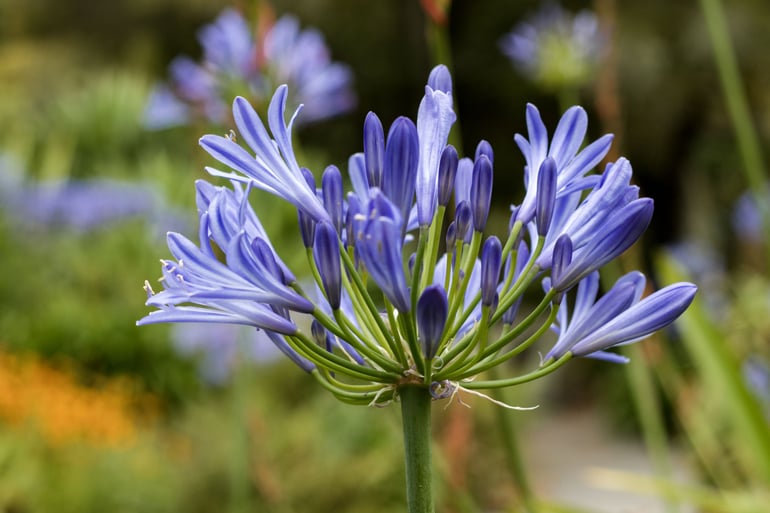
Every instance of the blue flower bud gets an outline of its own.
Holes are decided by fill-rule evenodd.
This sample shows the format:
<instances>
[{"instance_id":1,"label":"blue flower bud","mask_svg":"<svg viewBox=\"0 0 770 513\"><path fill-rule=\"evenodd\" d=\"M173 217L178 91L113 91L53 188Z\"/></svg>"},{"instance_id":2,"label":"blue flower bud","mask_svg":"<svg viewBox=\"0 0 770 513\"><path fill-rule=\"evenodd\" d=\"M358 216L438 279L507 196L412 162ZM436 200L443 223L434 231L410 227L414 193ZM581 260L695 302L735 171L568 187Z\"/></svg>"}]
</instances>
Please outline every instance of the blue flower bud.
<instances>
[{"instance_id":1,"label":"blue flower bud","mask_svg":"<svg viewBox=\"0 0 770 513\"><path fill-rule=\"evenodd\" d=\"M330 165L325 170L322 177L322 197L325 208L329 214L334 227L338 233L341 233L343 221L343 187L341 174L339 170L336 166Z\"/></svg>"},{"instance_id":2,"label":"blue flower bud","mask_svg":"<svg viewBox=\"0 0 770 513\"><path fill-rule=\"evenodd\" d=\"M457 206L455 214L455 222L457 234L457 238L466 242L470 242L471 232L471 225L473 218L473 214L470 206L468 202L462 201Z\"/></svg>"},{"instance_id":3,"label":"blue flower bud","mask_svg":"<svg viewBox=\"0 0 770 513\"><path fill-rule=\"evenodd\" d=\"M443 334L448 314L448 300L445 290L439 285L432 285L425 288L417 302L416 313L416 319L421 346L425 357L431 360L435 355Z\"/></svg>"},{"instance_id":4,"label":"blue flower bud","mask_svg":"<svg viewBox=\"0 0 770 513\"><path fill-rule=\"evenodd\" d=\"M419 145L417 129L411 120L403 116L396 119L390 128L385 149L385 157L381 188L383 192L392 203L397 207L404 223L408 218L414 199L416 177L419 161Z\"/></svg>"},{"instance_id":5,"label":"blue flower bud","mask_svg":"<svg viewBox=\"0 0 770 513\"><path fill-rule=\"evenodd\" d=\"M281 267L278 263L273 249L264 239L257 237L251 242L252 251L263 267L267 270L270 275L276 278L282 283L286 282L284 273Z\"/></svg>"},{"instance_id":6,"label":"blue flower bud","mask_svg":"<svg viewBox=\"0 0 770 513\"><path fill-rule=\"evenodd\" d=\"M478 144L476 148L474 160L478 160L481 155L485 155L489 159L490 163L494 163L494 153L491 144L485 140L481 140Z\"/></svg>"},{"instance_id":7,"label":"blue flower bud","mask_svg":"<svg viewBox=\"0 0 770 513\"><path fill-rule=\"evenodd\" d=\"M493 181L493 171L491 162L487 156L482 154L474 163L470 197L473 219L474 229L480 232L484 230L488 217L490 206Z\"/></svg>"},{"instance_id":8,"label":"blue flower bud","mask_svg":"<svg viewBox=\"0 0 770 513\"><path fill-rule=\"evenodd\" d=\"M358 235L358 231L363 224L362 209L359 199L354 193L349 193L348 198L348 207L346 213L346 245L349 247L355 247L356 240Z\"/></svg>"},{"instance_id":9,"label":"blue flower bud","mask_svg":"<svg viewBox=\"0 0 770 513\"><path fill-rule=\"evenodd\" d=\"M377 191L375 196L370 200L366 217L361 234L356 242L356 246L360 254L361 259L375 283L379 286L386 298L403 314L409 313L411 306L411 301L403 266L403 238L402 229L404 224L396 208L381 192Z\"/></svg>"},{"instance_id":10,"label":"blue flower bud","mask_svg":"<svg viewBox=\"0 0 770 513\"><path fill-rule=\"evenodd\" d=\"M340 307L341 297L341 274L339 248L339 244L337 232L331 224L327 222L321 222L316 227L314 246L314 259L320 275L322 284L327 298L332 309L336 310Z\"/></svg>"},{"instance_id":11,"label":"blue flower bud","mask_svg":"<svg viewBox=\"0 0 770 513\"><path fill-rule=\"evenodd\" d=\"M452 196L458 164L458 155L456 149L451 145L447 145L443 151L440 158L438 174L438 205L447 206Z\"/></svg>"},{"instance_id":12,"label":"blue flower bud","mask_svg":"<svg viewBox=\"0 0 770 513\"><path fill-rule=\"evenodd\" d=\"M300 231L303 243L306 248L312 247L313 243L316 220L302 209L298 209L298 216ZM309 169L302 167L301 171L304 178L309 187L314 191L316 188L315 181L313 176Z\"/></svg>"},{"instance_id":13,"label":"blue flower bud","mask_svg":"<svg viewBox=\"0 0 770 513\"><path fill-rule=\"evenodd\" d=\"M536 222L538 235L545 236L550 226L553 215L556 197L557 177L557 172L555 160L549 157L543 161L539 171L537 185Z\"/></svg>"},{"instance_id":14,"label":"blue flower bud","mask_svg":"<svg viewBox=\"0 0 770 513\"><path fill-rule=\"evenodd\" d=\"M490 236L484 243L481 253L481 301L483 306L491 306L494 301L498 286L501 267L502 250L502 246L498 238L494 236Z\"/></svg>"},{"instance_id":15,"label":"blue flower bud","mask_svg":"<svg viewBox=\"0 0 770 513\"><path fill-rule=\"evenodd\" d=\"M566 270L571 263L573 250L572 246L572 242L569 236L563 233L557 240L554 247L552 269L551 273L553 288L560 291L567 290L564 288L560 288L562 278Z\"/></svg>"},{"instance_id":16,"label":"blue flower bud","mask_svg":"<svg viewBox=\"0 0 770 513\"><path fill-rule=\"evenodd\" d=\"M457 238L457 231L456 224L453 220L448 226L445 238L446 244L446 251L451 254L454 250Z\"/></svg>"},{"instance_id":17,"label":"blue flower bud","mask_svg":"<svg viewBox=\"0 0 770 513\"><path fill-rule=\"evenodd\" d=\"M513 269L514 274L512 278L514 282L518 279L530 258L530 253L529 248L526 242L521 240L518 245L518 250L516 256L515 268ZM501 320L505 324L512 325L515 319L523 298L523 296L520 296L503 315ZM506 266L506 272L510 272L510 263L511 255L509 254Z\"/></svg>"},{"instance_id":18,"label":"blue flower bud","mask_svg":"<svg viewBox=\"0 0 770 513\"><path fill-rule=\"evenodd\" d=\"M331 350L331 345L328 332L324 326L315 318L311 323L311 334L313 339L318 345L327 349L327 350Z\"/></svg>"},{"instance_id":19,"label":"blue flower bud","mask_svg":"<svg viewBox=\"0 0 770 513\"><path fill-rule=\"evenodd\" d=\"M451 75L448 69L445 65L438 65L430 72L427 84L429 87L435 91L441 91L452 94L452 82Z\"/></svg>"},{"instance_id":20,"label":"blue flower bud","mask_svg":"<svg viewBox=\"0 0 770 513\"><path fill-rule=\"evenodd\" d=\"M381 122L376 114L369 112L366 117L364 125L364 157L368 183L370 187L380 187L384 168L385 141L384 130Z\"/></svg>"}]
</instances>

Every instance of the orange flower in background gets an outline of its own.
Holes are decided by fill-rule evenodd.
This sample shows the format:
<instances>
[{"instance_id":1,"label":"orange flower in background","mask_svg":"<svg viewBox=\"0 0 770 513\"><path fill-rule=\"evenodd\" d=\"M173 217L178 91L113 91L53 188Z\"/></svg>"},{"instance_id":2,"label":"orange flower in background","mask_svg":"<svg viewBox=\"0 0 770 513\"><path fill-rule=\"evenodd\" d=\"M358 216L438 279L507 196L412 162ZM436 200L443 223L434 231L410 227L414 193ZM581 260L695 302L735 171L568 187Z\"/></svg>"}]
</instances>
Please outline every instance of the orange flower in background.
<instances>
[{"instance_id":1,"label":"orange flower in background","mask_svg":"<svg viewBox=\"0 0 770 513\"><path fill-rule=\"evenodd\" d=\"M148 420L146 413L138 414L140 405L147 411L152 404L150 398L138 396L127 380L112 379L99 382L98 387L88 387L78 383L73 373L64 369L54 367L35 357L29 356L24 357L0 352L0 420L11 425L28 425L39 431L49 443L58 444L79 441L102 446L123 445L134 441L141 422Z\"/></svg>"}]
</instances>

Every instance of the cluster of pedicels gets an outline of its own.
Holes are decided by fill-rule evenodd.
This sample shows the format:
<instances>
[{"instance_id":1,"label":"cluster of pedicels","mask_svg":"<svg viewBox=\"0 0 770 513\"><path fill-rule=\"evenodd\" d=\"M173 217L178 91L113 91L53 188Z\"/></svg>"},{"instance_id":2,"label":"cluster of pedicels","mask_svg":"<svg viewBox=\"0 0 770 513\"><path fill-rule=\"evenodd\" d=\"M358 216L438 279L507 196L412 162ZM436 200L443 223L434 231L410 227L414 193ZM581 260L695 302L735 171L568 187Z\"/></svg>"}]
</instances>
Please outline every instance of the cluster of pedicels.
<instances>
[{"instance_id":1,"label":"cluster of pedicels","mask_svg":"<svg viewBox=\"0 0 770 513\"><path fill-rule=\"evenodd\" d=\"M334 61L321 33L311 28L301 30L298 19L290 15L284 15L268 26L263 34L257 35L248 22L237 10L229 8L224 10L214 22L203 27L197 34L204 53L199 63L185 56L176 57L169 66L169 83L156 86L151 93L144 115L145 126L154 130L185 124L195 119L204 119L212 123L223 124L230 121L229 101L237 92L248 97L253 104L265 104L276 87L281 84L290 84L292 88L291 105L307 104L302 121L308 123L332 117L350 111L356 105L356 97L352 88L353 76L349 66Z\"/></svg>"},{"instance_id":2,"label":"cluster of pedicels","mask_svg":"<svg viewBox=\"0 0 770 513\"><path fill-rule=\"evenodd\" d=\"M625 361L607 348L639 340L673 322L689 305L697 288L689 283L676 283L643 298L646 278L636 270L623 276L600 296L598 269L620 255L640 237L650 222L654 203L630 184L632 168L625 158L607 165L602 175L590 174L607 153L613 137L606 135L582 148L588 119L582 107L569 108L550 137L535 106L526 107L528 136L514 136L524 156L525 195L512 209L509 228L501 237L485 234L492 193L494 157L490 144L482 140L472 158L461 158L447 140L454 118L451 75L442 65L432 70L415 121L399 116L387 130L373 112L364 121L363 152L350 156L347 168L352 191L344 192L342 172L329 165L319 178L298 163L292 147L291 127L300 109L286 122L287 87L279 87L271 100L266 125L245 98L235 98L232 115L244 147L233 138L207 134L199 140L202 147L228 170L206 168L211 175L231 180L231 188L198 180L199 243L172 232L167 239L173 259L162 261L162 291L155 293L147 283L148 305L157 308L138 323L189 322L245 324L262 330L286 355L341 400L357 404L384 404L398 397L399 386L427 386L436 400L465 391L516 385L550 373L575 356ZM279 256L247 198L254 187L275 195L297 207L299 228L315 290L307 290ZM532 372L498 380L477 380L478 375L517 356L553 329L559 337ZM522 307L524 293L540 297L535 307Z\"/></svg>"}]
</instances>

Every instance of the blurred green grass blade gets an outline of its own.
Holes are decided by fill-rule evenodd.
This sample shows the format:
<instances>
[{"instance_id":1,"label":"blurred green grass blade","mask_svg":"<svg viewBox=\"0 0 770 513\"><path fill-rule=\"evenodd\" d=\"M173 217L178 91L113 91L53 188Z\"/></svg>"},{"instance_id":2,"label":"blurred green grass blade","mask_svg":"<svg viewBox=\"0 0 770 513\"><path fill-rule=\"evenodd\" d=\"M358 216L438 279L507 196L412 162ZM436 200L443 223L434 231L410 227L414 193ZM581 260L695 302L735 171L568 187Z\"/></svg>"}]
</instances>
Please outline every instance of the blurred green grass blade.
<instances>
[{"instance_id":1,"label":"blurred green grass blade","mask_svg":"<svg viewBox=\"0 0 770 513\"><path fill-rule=\"evenodd\" d=\"M625 348L624 352L631 360L627 366L626 373L646 447L656 475L664 480L672 477L672 464L670 460L669 446L663 416L661 402L656 389L649 360L639 344L633 344ZM665 508L670 513L679 511L674 502L666 501Z\"/></svg>"},{"instance_id":2,"label":"blurred green grass blade","mask_svg":"<svg viewBox=\"0 0 770 513\"><path fill-rule=\"evenodd\" d=\"M735 440L740 442L733 445L737 455L746 467L747 473L766 483L770 483L770 428L756 399L748 389L742 375L740 364L735 355L725 343L725 338L720 331L719 327L714 325L700 297L696 297L691 307L676 323L686 348L692 359L694 365L700 374L707 396L713 398L725 412L725 418L735 430ZM656 260L656 268L663 282L670 283L687 279L686 273L668 256L660 255Z\"/></svg>"},{"instance_id":3,"label":"blurred green grass blade","mask_svg":"<svg viewBox=\"0 0 770 513\"><path fill-rule=\"evenodd\" d=\"M655 364L655 370L665 393L671 403L677 405L677 413L680 424L695 456L698 460L702 469L707 473L707 477L719 487L724 489L740 486L741 477L734 472L734 467L730 465L725 465L721 457L724 452L722 439L716 425L708 419L710 413L696 405L689 406L692 401L693 394L692 385L686 381L683 371L675 361L671 351L666 351Z\"/></svg>"}]
</instances>

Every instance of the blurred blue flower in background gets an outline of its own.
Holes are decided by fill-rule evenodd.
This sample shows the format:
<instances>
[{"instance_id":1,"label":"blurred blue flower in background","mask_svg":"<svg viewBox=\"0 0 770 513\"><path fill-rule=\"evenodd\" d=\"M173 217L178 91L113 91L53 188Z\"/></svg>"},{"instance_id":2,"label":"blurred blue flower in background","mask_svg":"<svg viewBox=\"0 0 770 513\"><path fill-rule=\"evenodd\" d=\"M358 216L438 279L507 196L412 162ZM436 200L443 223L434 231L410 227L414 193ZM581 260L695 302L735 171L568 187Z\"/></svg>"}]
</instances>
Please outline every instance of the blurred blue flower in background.
<instances>
[{"instance_id":1,"label":"blurred blue flower in background","mask_svg":"<svg viewBox=\"0 0 770 513\"><path fill-rule=\"evenodd\" d=\"M255 105L264 105L278 84L290 84L292 91L290 102L292 109L304 103L302 123L308 123L336 116L352 109L357 101L352 87L353 77L349 66L333 61L322 34L314 29L301 30L298 19L286 14L273 23L261 37L254 34L248 22L238 11L228 8L211 24L202 28L198 35L204 54L200 64L185 56L174 58L169 67L170 83L157 85L151 93L144 115L145 126L151 129L161 129L185 124L194 119L204 119L216 124L226 124L230 117L229 100L237 94L244 95Z\"/></svg>"},{"instance_id":2,"label":"blurred blue flower in background","mask_svg":"<svg viewBox=\"0 0 770 513\"><path fill-rule=\"evenodd\" d=\"M742 371L744 379L749 389L760 402L766 416L770 422L770 365L763 359L757 355L751 355L742 363Z\"/></svg>"},{"instance_id":3,"label":"blurred blue flower in background","mask_svg":"<svg viewBox=\"0 0 770 513\"><path fill-rule=\"evenodd\" d=\"M607 37L601 32L597 18L592 12L585 10L573 15L556 3L546 3L541 9L522 22L515 26L513 30L500 39L500 48L522 74L545 89L552 91L577 88L589 82L600 61Z\"/></svg>"},{"instance_id":4,"label":"blurred blue flower in background","mask_svg":"<svg viewBox=\"0 0 770 513\"><path fill-rule=\"evenodd\" d=\"M765 242L763 227L762 211L758 208L757 201L757 195L750 191L746 191L739 197L734 206L732 218L732 225L735 232L743 241L752 243L761 244ZM766 186L762 197L766 205L770 203L770 186Z\"/></svg>"},{"instance_id":5,"label":"blurred blue flower in background","mask_svg":"<svg viewBox=\"0 0 770 513\"><path fill-rule=\"evenodd\" d=\"M199 358L199 369L202 380L213 385L224 385L230 380L234 371L238 365L248 364L265 365L275 361L283 355L270 340L264 331L250 329L242 326L223 324L175 324L171 334L173 345L181 355L192 358Z\"/></svg>"},{"instance_id":6,"label":"blurred blue flower in background","mask_svg":"<svg viewBox=\"0 0 770 513\"><path fill-rule=\"evenodd\" d=\"M117 223L133 219L140 219L146 222L154 236L159 236L161 227L164 231L173 228L185 232L189 226L186 216L166 205L151 185L105 178L83 179L68 179L41 181L27 181L9 165L0 163L0 207L19 222L32 226L69 229L78 232L86 232L112 226Z\"/></svg>"}]
</instances>

